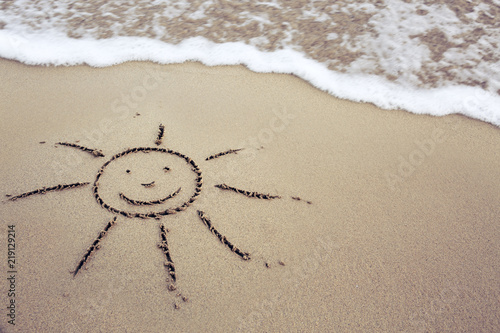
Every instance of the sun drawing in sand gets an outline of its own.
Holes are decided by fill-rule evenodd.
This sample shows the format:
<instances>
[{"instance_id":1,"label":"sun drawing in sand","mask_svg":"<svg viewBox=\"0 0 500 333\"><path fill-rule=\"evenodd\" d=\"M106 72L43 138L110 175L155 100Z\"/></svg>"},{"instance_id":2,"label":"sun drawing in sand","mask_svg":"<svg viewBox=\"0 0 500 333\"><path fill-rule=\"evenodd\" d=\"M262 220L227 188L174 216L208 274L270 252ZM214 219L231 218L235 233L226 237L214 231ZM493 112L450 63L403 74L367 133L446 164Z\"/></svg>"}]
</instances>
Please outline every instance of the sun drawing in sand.
<instances>
[{"instance_id":1,"label":"sun drawing in sand","mask_svg":"<svg viewBox=\"0 0 500 333\"><path fill-rule=\"evenodd\" d=\"M107 224L90 246L72 273L74 278L82 270L100 247L102 239L109 233L116 223L119 216L127 218L152 219L159 221L166 216L182 212L189 208L201 194L203 183L202 173L197 163L189 157L176 151L161 147L165 128L160 124L159 129L155 143L156 147L142 147L127 149L113 156L100 167L94 180L92 187L93 196L99 205L115 215ZM168 274L168 290L173 291L177 290L176 283L176 271L167 240L168 230L160 221L159 226L160 241L158 245L166 259L164 264ZM200 220L212 234L216 236L221 243L243 260L247 261L251 259L250 253L244 251L235 245L219 232L205 212L197 209L197 214ZM15 201L19 199L48 192L82 187L92 184L89 182L77 182L38 189L13 196L7 195L9 201ZM243 190L224 184L216 184L215 187L226 191L232 191L247 197L266 200L280 199L281 196ZM74 143L58 142L57 144L85 151L96 158L106 157L101 150L91 149ZM122 183L113 180L117 178L128 177L127 181L136 185L135 194L140 198L134 197L134 193L125 193L116 186ZM204 160L209 161L231 154L236 154L243 149L232 149L209 156ZM183 187L173 188L167 177L170 173L177 174L177 179L183 179ZM133 170L130 166L133 158L140 159L141 170ZM293 195L291 199L311 204L310 200L309 202ZM150 192L155 187L164 194L158 198L158 192ZM186 302L187 298L176 291L176 295ZM279 261L280 266L285 264ZM146 177L148 182L143 182ZM265 265L269 267L267 261Z\"/></svg>"}]
</instances>

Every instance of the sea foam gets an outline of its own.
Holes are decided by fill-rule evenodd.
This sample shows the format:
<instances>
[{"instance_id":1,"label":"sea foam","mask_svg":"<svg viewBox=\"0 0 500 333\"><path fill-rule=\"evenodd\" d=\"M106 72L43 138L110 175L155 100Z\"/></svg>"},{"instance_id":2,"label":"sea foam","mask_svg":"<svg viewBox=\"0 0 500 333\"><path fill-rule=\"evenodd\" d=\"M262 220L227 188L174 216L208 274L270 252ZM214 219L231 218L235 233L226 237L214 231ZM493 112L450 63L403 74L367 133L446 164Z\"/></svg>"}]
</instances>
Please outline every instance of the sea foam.
<instances>
[{"instance_id":1,"label":"sea foam","mask_svg":"<svg viewBox=\"0 0 500 333\"><path fill-rule=\"evenodd\" d=\"M488 19L500 6L479 2L463 13L458 9L437 3L424 5L396 0L377 1L338 2L310 1L304 8L290 8L281 0L269 2L237 2L197 1L188 7L184 1L165 2L136 0L132 5L109 0L104 7L92 6L93 1L79 3L77 8L62 1L52 1L50 10L41 6L33 6L22 0L15 0L0 10L0 56L33 65L69 65L86 64L97 67L110 66L128 61L151 61L163 64L197 61L209 66L242 64L256 72L293 74L309 82L316 87L338 97L360 102L369 102L385 109L401 109L420 114L441 115L458 113L500 126L500 68L496 42L500 34L495 22Z\"/></svg>"}]
</instances>

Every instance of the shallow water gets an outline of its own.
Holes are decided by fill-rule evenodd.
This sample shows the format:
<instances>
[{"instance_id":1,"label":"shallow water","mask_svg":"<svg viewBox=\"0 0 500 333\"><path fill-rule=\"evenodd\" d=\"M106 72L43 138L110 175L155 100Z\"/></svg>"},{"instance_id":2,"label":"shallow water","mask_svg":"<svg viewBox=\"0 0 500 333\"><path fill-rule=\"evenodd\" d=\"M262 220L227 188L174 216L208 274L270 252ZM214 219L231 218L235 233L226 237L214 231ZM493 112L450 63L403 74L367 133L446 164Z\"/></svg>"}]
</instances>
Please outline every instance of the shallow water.
<instances>
[{"instance_id":1,"label":"shallow water","mask_svg":"<svg viewBox=\"0 0 500 333\"><path fill-rule=\"evenodd\" d=\"M243 64L255 71L291 73L336 96L352 100L370 102L387 109L400 108L413 112L439 115L451 113L459 113L500 125L500 22L494 18L500 16L500 0L446 2L442 1L383 0L373 1L228 1L88 1L84 2L15 0L1 3L0 11L0 56L32 64L70 65L84 63L94 66L107 66L130 60L149 60L166 63L194 60L210 65L229 64Z\"/></svg>"}]
</instances>

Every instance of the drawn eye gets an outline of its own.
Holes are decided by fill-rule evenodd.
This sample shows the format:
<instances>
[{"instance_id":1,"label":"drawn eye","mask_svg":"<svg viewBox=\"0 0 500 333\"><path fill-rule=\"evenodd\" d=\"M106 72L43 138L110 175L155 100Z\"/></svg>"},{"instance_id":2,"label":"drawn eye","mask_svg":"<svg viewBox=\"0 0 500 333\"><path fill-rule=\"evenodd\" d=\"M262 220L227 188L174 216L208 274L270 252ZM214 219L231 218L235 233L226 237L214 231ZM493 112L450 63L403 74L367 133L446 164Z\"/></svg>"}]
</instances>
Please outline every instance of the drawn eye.
<instances>
[{"instance_id":1,"label":"drawn eye","mask_svg":"<svg viewBox=\"0 0 500 333\"><path fill-rule=\"evenodd\" d=\"M169 167L165 167L162 169L166 172L170 171L170 168Z\"/></svg>"},{"instance_id":2,"label":"drawn eye","mask_svg":"<svg viewBox=\"0 0 500 333\"><path fill-rule=\"evenodd\" d=\"M128 169L126 171L127 175L128 174L132 171Z\"/></svg>"}]
</instances>

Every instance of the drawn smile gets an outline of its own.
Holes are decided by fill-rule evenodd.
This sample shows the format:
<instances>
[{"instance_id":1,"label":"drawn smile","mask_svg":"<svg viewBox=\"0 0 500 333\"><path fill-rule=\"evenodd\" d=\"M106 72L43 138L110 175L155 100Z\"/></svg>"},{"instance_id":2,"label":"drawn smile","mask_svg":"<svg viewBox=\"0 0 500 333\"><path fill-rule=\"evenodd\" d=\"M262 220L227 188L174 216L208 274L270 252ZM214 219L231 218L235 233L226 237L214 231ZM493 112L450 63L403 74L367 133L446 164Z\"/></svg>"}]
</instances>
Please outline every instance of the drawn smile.
<instances>
[{"instance_id":1,"label":"drawn smile","mask_svg":"<svg viewBox=\"0 0 500 333\"><path fill-rule=\"evenodd\" d=\"M149 188L155 186L155 181L150 182L152 183L146 183L140 184L143 186L147 188Z\"/></svg>"},{"instance_id":2,"label":"drawn smile","mask_svg":"<svg viewBox=\"0 0 500 333\"><path fill-rule=\"evenodd\" d=\"M166 197L157 200L147 201L134 200L129 198L122 193L119 194L121 199L125 201L129 204L139 206L143 206L156 205L161 204L170 199L174 197L181 191L181 187L174 192ZM148 184L141 184L144 186L148 187L153 186L150 184L154 184L154 180L152 183Z\"/></svg>"}]
</instances>

